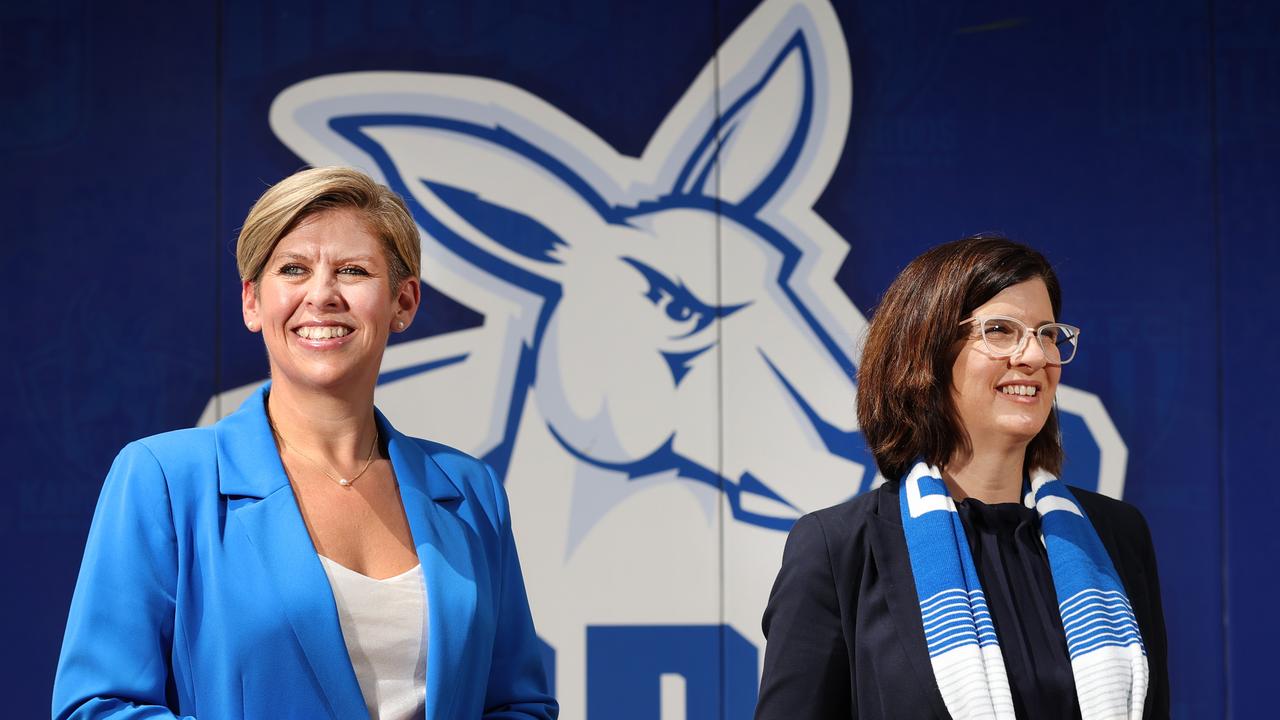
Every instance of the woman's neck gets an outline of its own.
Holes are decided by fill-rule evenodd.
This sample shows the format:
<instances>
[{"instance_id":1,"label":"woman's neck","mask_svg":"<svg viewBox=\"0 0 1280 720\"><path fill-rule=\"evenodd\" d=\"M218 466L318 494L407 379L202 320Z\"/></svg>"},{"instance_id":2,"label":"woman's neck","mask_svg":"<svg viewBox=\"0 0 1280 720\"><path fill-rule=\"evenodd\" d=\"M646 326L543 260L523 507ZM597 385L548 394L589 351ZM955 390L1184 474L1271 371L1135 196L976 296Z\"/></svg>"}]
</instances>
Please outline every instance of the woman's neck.
<instances>
[{"instance_id":1,"label":"woman's neck","mask_svg":"<svg viewBox=\"0 0 1280 720\"><path fill-rule=\"evenodd\" d=\"M272 427L285 444L335 468L344 468L367 457L376 433L371 393L359 393L350 397L297 389L289 383L273 383L267 401L267 409Z\"/></svg>"},{"instance_id":2,"label":"woman's neck","mask_svg":"<svg viewBox=\"0 0 1280 720\"><path fill-rule=\"evenodd\" d=\"M972 497L986 504L1017 502L1021 501L1025 455L1025 445L997 450L975 450L965 454L957 453L943 469L943 478L952 497L957 501Z\"/></svg>"}]
</instances>

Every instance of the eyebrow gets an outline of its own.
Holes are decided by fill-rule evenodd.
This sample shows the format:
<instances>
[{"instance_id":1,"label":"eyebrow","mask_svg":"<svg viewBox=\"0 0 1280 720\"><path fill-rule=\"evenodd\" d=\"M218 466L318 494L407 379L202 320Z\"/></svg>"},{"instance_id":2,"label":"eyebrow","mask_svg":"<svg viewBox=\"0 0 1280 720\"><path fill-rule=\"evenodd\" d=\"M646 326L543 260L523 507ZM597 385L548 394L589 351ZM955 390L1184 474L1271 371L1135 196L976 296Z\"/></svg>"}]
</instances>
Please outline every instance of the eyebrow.
<instances>
[{"instance_id":1,"label":"eyebrow","mask_svg":"<svg viewBox=\"0 0 1280 720\"><path fill-rule=\"evenodd\" d=\"M1029 327L1033 328L1038 328L1045 325L1058 323L1057 319L1050 319L1046 320L1039 320L1032 322L1025 320L1020 320Z\"/></svg>"},{"instance_id":2,"label":"eyebrow","mask_svg":"<svg viewBox=\"0 0 1280 720\"><path fill-rule=\"evenodd\" d=\"M1018 318L1012 315L1000 313L993 313L989 315L981 315L984 317L990 317L1007 318L1015 320L1022 323L1033 330L1051 324L1059 324L1061 321L1055 319L1032 322ZM969 324L979 316L974 314L961 321L961 325Z\"/></svg>"},{"instance_id":3,"label":"eyebrow","mask_svg":"<svg viewBox=\"0 0 1280 720\"><path fill-rule=\"evenodd\" d=\"M276 260L294 260L309 261L313 259L312 256L300 253L289 251L279 253ZM372 262L375 257L371 255L356 255L338 258L336 263L340 264L355 261Z\"/></svg>"},{"instance_id":4,"label":"eyebrow","mask_svg":"<svg viewBox=\"0 0 1280 720\"><path fill-rule=\"evenodd\" d=\"M1057 324L1057 320L1037 320L1033 323L1028 320L1021 320L1011 315L1004 315L1008 318L1013 318L1022 324L1027 325L1028 328L1033 329L1043 328L1046 325L1050 325Z\"/></svg>"}]
</instances>

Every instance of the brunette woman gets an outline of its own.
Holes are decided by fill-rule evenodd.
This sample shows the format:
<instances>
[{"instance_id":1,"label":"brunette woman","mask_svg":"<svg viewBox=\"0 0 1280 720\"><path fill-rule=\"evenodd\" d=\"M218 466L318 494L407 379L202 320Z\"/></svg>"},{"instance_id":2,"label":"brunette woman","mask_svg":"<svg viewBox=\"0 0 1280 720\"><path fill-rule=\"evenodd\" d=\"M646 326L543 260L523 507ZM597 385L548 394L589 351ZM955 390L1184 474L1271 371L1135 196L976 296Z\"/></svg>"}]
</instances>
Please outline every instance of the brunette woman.
<instances>
[{"instance_id":1,"label":"brunette woman","mask_svg":"<svg viewBox=\"0 0 1280 720\"><path fill-rule=\"evenodd\" d=\"M987 718L1035 720L1168 717L1169 707L1165 632L1152 540L1142 515L1128 504L1068 485L1073 473L1063 454L1053 396L1065 365L1075 360L1082 331L1059 321L1062 302L1057 276L1042 254L999 236L978 236L936 247L912 261L890 287L872 320L858 375L858 417L885 484L848 502L802 517L793 528L763 620L767 646L757 719L910 718Z\"/></svg>"}]
</instances>

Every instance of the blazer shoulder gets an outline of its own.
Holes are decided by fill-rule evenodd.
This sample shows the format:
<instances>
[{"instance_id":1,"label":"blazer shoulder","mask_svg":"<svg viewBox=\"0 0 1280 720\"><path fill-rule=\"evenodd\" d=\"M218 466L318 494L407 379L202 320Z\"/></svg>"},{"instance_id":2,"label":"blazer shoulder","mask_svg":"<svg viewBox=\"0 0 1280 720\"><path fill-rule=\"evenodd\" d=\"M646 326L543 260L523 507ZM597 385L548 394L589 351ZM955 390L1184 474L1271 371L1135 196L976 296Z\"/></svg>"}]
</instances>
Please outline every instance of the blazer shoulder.
<instances>
[{"instance_id":1,"label":"blazer shoulder","mask_svg":"<svg viewBox=\"0 0 1280 720\"><path fill-rule=\"evenodd\" d=\"M870 491L862 493L841 503L810 513L828 532L845 533L855 533L866 525L872 517L878 515L885 501L898 502L893 488L886 483Z\"/></svg>"},{"instance_id":2,"label":"blazer shoulder","mask_svg":"<svg viewBox=\"0 0 1280 720\"><path fill-rule=\"evenodd\" d=\"M440 442L418 437L406 436L420 447L438 463L445 466L473 469L487 467L483 461L463 451Z\"/></svg>"},{"instance_id":3,"label":"blazer shoulder","mask_svg":"<svg viewBox=\"0 0 1280 720\"><path fill-rule=\"evenodd\" d=\"M880 488L861 494L839 504L808 513L797 520L789 535L789 544L804 546L820 541L825 547L825 551L834 558L841 557L851 552L856 554L862 546L872 519L878 514L884 500L890 499L896 502L896 497L886 498L883 484Z\"/></svg>"},{"instance_id":4,"label":"blazer shoulder","mask_svg":"<svg viewBox=\"0 0 1280 720\"><path fill-rule=\"evenodd\" d=\"M215 439L213 427L201 427L175 430L145 437L134 442L145 447L162 463L166 460L176 461L193 454L213 453L215 449Z\"/></svg>"},{"instance_id":5,"label":"blazer shoulder","mask_svg":"<svg viewBox=\"0 0 1280 720\"><path fill-rule=\"evenodd\" d=\"M130 442L120 453L121 458L137 453L148 453L168 481L177 478L210 475L216 464L216 443L213 429L208 427L175 430L146 437Z\"/></svg>"},{"instance_id":6,"label":"blazer shoulder","mask_svg":"<svg viewBox=\"0 0 1280 720\"><path fill-rule=\"evenodd\" d=\"M178 508L194 506L192 500L206 495L209 490L216 491L216 482L204 481L213 477L216 457L212 430L208 428L178 430L146 437L128 443L119 451L103 482L94 522L96 526L104 514L117 518L134 514L144 517L154 529L173 526L176 517L184 513Z\"/></svg>"},{"instance_id":7,"label":"blazer shoulder","mask_svg":"<svg viewBox=\"0 0 1280 720\"><path fill-rule=\"evenodd\" d=\"M1131 504L1099 493L1074 487L1069 488L1073 496L1077 499L1092 523L1100 530L1104 529L1148 543L1149 533L1146 521L1140 510Z\"/></svg>"},{"instance_id":8,"label":"blazer shoulder","mask_svg":"<svg viewBox=\"0 0 1280 720\"><path fill-rule=\"evenodd\" d=\"M484 461L458 449L436 441L414 437L410 437L430 458L455 480L469 484L489 485L495 478L495 474L490 466Z\"/></svg>"}]
</instances>

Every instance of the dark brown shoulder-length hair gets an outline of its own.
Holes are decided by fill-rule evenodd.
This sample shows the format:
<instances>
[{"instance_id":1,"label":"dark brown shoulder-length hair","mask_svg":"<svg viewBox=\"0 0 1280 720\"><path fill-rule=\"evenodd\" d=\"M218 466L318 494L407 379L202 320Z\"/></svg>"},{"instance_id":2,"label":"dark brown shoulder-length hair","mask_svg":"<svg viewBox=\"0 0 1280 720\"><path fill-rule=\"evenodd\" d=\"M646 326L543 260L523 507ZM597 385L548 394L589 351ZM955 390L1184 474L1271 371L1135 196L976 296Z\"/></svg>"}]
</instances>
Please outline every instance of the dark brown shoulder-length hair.
<instances>
[{"instance_id":1,"label":"dark brown shoulder-length hair","mask_svg":"<svg viewBox=\"0 0 1280 720\"><path fill-rule=\"evenodd\" d=\"M971 441L961 423L952 395L952 367L958 350L956 341L972 330L960 325L974 310L1011 285L1038 278L1046 284L1056 321L1061 309L1061 293L1058 279L1047 259L1037 251L997 234L980 234L935 247L913 260L890 285L872 318L857 375L857 415L862 432L883 477L892 480L900 479L920 457L931 465L944 466L958 450L968 453ZM1056 408L1026 449L1026 469L1040 468L1060 475L1063 455Z\"/></svg>"}]
</instances>

